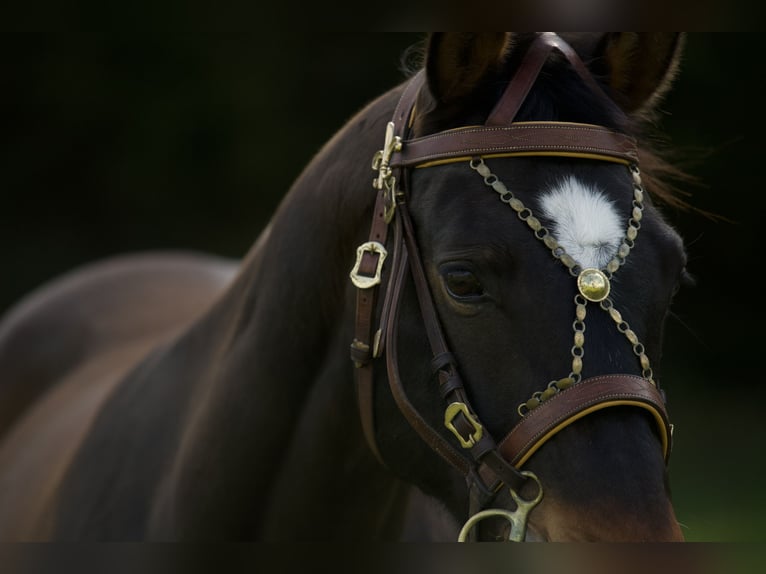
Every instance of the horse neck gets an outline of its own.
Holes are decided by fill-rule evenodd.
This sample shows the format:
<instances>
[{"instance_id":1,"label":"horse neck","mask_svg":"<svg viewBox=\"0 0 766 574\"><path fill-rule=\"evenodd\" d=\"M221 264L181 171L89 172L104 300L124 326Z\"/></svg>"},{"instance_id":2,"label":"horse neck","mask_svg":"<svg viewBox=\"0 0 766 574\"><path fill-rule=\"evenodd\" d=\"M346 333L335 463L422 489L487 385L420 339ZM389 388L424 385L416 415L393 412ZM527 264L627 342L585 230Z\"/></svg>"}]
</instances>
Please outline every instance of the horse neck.
<instances>
[{"instance_id":1,"label":"horse neck","mask_svg":"<svg viewBox=\"0 0 766 574\"><path fill-rule=\"evenodd\" d=\"M402 495L401 486L379 467L365 444L358 419L348 347L352 337L353 295L348 276L356 246L362 241L372 216L371 159L394 103L394 94L379 99L347 124L317 155L285 197L269 226L248 255L235 282L213 311L186 340L195 347L196 365L204 355L205 369L199 374L194 398L171 477L164 485L153 519L155 530L171 529L192 535L212 531L222 536L293 537L297 535L352 536L386 535L390 509ZM329 512L348 532L322 530ZM199 345L200 336L210 345Z\"/></svg>"}]
</instances>

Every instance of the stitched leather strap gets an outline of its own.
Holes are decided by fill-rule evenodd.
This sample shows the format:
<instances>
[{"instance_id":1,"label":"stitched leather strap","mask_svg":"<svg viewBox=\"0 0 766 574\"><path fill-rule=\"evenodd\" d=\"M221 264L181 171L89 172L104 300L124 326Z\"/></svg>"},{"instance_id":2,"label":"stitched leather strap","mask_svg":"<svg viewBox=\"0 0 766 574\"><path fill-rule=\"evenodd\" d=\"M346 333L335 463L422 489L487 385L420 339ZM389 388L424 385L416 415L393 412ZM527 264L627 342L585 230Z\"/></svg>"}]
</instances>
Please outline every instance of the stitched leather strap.
<instances>
[{"instance_id":1,"label":"stitched leather strap","mask_svg":"<svg viewBox=\"0 0 766 574\"><path fill-rule=\"evenodd\" d=\"M660 391L646 379L638 376L623 374L613 374L589 378L562 391L528 413L499 444L499 449L504 458L519 468L546 442L562 429L583 417L594 412L608 407L628 405L643 408L650 412L656 422L661 440L663 453L666 460L670 457L672 430Z\"/></svg>"},{"instance_id":2,"label":"stitched leather strap","mask_svg":"<svg viewBox=\"0 0 766 574\"><path fill-rule=\"evenodd\" d=\"M393 302L387 320L388 325L386 331L386 362L390 389L393 397L403 415L411 426L431 449L464 475L468 474L470 470L468 460L464 457L443 438L422 416L410 401L400 377L396 342L401 298L403 291L406 263L409 255L404 251L396 279L390 286L394 291ZM401 225L397 220L396 225Z\"/></svg>"},{"instance_id":3,"label":"stitched leather strap","mask_svg":"<svg viewBox=\"0 0 766 574\"><path fill-rule=\"evenodd\" d=\"M629 163L638 163L638 153L635 139L604 127L585 124L557 122L519 122L508 126L478 126L456 129L406 141L401 150L393 154L391 164L395 167L407 167L431 165L479 156L504 155L555 155L585 157Z\"/></svg>"},{"instance_id":4,"label":"stitched leather strap","mask_svg":"<svg viewBox=\"0 0 766 574\"><path fill-rule=\"evenodd\" d=\"M351 359L354 363L357 399L360 410L362 429L368 444L379 462L384 463L375 439L375 429L373 411L374 400L373 391L373 366L372 362L374 345L373 324L379 286L375 284L372 288L357 288L355 330L355 335L350 348ZM385 199L385 190L381 190L377 196L369 239L385 245L389 227L384 221ZM383 255L364 252L360 263L358 273L366 277L375 276L379 258Z\"/></svg>"},{"instance_id":5,"label":"stitched leather strap","mask_svg":"<svg viewBox=\"0 0 766 574\"><path fill-rule=\"evenodd\" d=\"M497 451L497 445L479 419L469 400L453 356L448 347L432 297L421 259L406 201L403 197L397 208L397 217L403 228L403 235L410 263L410 269L432 354L432 364L445 405L460 405L451 416L450 423L455 431L469 445L464 445L464 455L457 454L447 441L438 433L416 412L412 412L407 405L402 410L412 426L433 449L444 457L468 478L470 469L486 458L485 466L492 469L495 475L485 480L485 486L496 482L498 478L516 490L528 479L500 456L487 456ZM398 366L393 362L389 367L389 379L395 396L405 396L398 374ZM395 349L389 346L388 357L395 356ZM477 428L481 428L481 436L476 438Z\"/></svg>"},{"instance_id":6,"label":"stitched leather strap","mask_svg":"<svg viewBox=\"0 0 766 574\"><path fill-rule=\"evenodd\" d=\"M355 333L350 350L351 358L355 366L355 376L357 399L363 433L368 444L379 462L385 466L375 438L373 356L376 350L376 343L382 344L381 335L374 333L374 321L378 298L379 284L371 287L361 287L357 289ZM424 79L424 72L420 71L404 88L394 111L395 135L403 137L407 128L406 122ZM388 202L393 200L386 189L380 189L377 194L369 236L369 241L378 243L384 246L387 244L389 226L385 214ZM357 273L365 277L372 277L376 275L381 254L370 252L363 252ZM398 250L399 239L394 246ZM388 287L387 294L392 290ZM379 355L382 349L377 349Z\"/></svg>"},{"instance_id":7,"label":"stitched leather strap","mask_svg":"<svg viewBox=\"0 0 766 574\"><path fill-rule=\"evenodd\" d=\"M592 92L602 100L602 105L621 115L619 108L598 83L582 60L573 48L558 35L551 32L543 32L538 34L529 47L503 95L485 123L486 125L507 126L514 120L517 114L544 65L553 51L557 51L563 56Z\"/></svg>"},{"instance_id":8,"label":"stitched leather strap","mask_svg":"<svg viewBox=\"0 0 766 574\"><path fill-rule=\"evenodd\" d=\"M547 34L538 35L528 49L502 96L487 119L484 125L493 126L509 126L516 116L554 47L554 43L549 39Z\"/></svg>"}]
</instances>

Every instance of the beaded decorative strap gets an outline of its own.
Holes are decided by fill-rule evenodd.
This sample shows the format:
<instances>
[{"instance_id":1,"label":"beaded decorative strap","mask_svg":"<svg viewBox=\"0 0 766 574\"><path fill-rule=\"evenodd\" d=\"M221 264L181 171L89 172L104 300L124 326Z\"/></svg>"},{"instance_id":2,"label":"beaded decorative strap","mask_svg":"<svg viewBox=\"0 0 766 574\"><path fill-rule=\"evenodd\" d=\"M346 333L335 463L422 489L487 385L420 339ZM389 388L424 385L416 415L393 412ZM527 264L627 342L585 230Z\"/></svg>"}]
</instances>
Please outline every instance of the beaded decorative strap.
<instances>
[{"instance_id":1,"label":"beaded decorative strap","mask_svg":"<svg viewBox=\"0 0 766 574\"><path fill-rule=\"evenodd\" d=\"M629 166L633 181L633 198L631 215L628 220L625 236L614 257L601 269L583 267L570 255L564 249L528 207L509 190L479 157L470 160L470 167L483 177L484 183L498 193L501 201L509 206L523 222L527 224L534 234L550 251L554 258L561 262L576 279L578 291L574 298L575 308L575 319L573 323L574 341L571 350L572 362L571 371L568 376L549 382L545 390L536 392L530 399L518 407L519 414L523 416L560 391L581 381L584 354L585 334L585 322L588 303L597 303L613 320L618 331L623 334L630 343L642 369L642 376L656 387L650 362L643 345L617 309L610 297L610 283L614 273L622 266L634 245L642 220L644 191L638 166L634 164Z\"/></svg>"}]
</instances>

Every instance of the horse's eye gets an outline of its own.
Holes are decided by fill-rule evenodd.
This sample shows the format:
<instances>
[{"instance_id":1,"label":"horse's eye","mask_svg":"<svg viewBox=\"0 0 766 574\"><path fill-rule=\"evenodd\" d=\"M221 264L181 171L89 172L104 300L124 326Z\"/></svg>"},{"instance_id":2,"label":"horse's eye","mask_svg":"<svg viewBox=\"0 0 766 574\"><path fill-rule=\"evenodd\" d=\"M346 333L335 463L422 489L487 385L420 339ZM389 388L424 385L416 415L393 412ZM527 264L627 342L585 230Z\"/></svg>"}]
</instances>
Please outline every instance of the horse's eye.
<instances>
[{"instance_id":1,"label":"horse's eye","mask_svg":"<svg viewBox=\"0 0 766 574\"><path fill-rule=\"evenodd\" d=\"M461 268L451 268L443 271L442 275L448 291L452 297L458 300L466 300L481 298L485 293L483 286L474 273L467 269Z\"/></svg>"}]
</instances>

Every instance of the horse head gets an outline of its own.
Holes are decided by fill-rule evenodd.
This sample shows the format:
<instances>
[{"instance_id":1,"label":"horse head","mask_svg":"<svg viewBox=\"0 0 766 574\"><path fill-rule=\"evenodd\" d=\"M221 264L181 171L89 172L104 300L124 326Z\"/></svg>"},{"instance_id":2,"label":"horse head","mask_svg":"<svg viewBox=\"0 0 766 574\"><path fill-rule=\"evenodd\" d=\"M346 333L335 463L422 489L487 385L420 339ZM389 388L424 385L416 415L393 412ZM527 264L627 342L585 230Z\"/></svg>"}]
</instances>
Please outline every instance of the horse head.
<instances>
[{"instance_id":1,"label":"horse head","mask_svg":"<svg viewBox=\"0 0 766 574\"><path fill-rule=\"evenodd\" d=\"M664 189L651 170L662 163L643 144L642 133L675 76L684 37L671 33L584 35L443 33L428 36L424 67L406 88L375 164L388 257L378 272L381 294L374 316L380 321L369 372L377 383L360 401L371 444L390 471L442 502L468 539L503 539L651 541L683 539L669 496L668 465L672 436L661 384L663 323L685 271L684 243L660 212ZM369 245L360 252L360 259L382 260ZM357 338L357 353L366 345Z\"/></svg>"}]
</instances>

